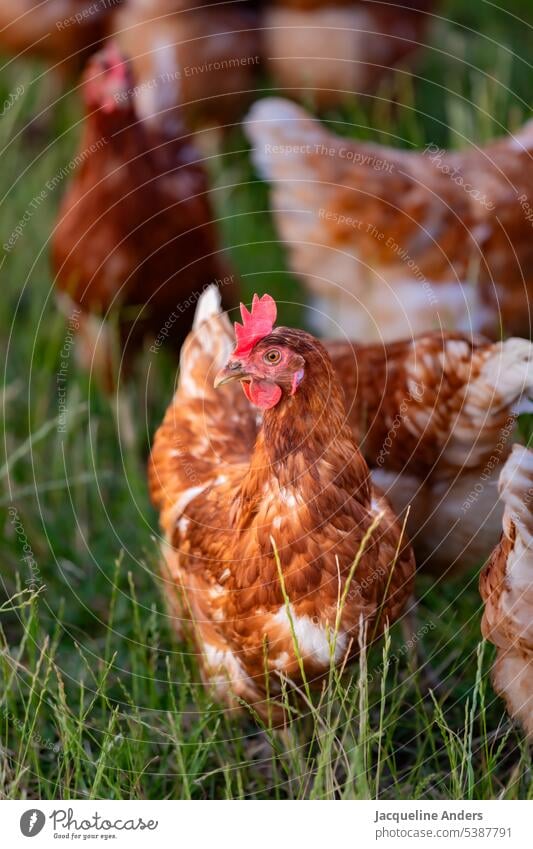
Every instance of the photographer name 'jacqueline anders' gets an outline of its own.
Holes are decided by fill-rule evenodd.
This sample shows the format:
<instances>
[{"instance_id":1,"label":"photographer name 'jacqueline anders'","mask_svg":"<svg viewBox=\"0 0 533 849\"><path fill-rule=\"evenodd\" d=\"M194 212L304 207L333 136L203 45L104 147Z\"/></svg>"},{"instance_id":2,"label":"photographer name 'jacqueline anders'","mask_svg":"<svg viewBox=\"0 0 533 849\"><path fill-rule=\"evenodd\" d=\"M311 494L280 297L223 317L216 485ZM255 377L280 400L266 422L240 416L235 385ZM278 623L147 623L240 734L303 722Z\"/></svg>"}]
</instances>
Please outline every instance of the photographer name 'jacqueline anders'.
<instances>
[{"instance_id":1,"label":"photographer name 'jacqueline anders'","mask_svg":"<svg viewBox=\"0 0 533 849\"><path fill-rule=\"evenodd\" d=\"M458 811L450 811L434 812L417 809L413 811L384 811L376 810L375 815L374 823L386 821L392 821L398 823L402 821L484 821L482 812L474 812L462 810Z\"/></svg>"}]
</instances>

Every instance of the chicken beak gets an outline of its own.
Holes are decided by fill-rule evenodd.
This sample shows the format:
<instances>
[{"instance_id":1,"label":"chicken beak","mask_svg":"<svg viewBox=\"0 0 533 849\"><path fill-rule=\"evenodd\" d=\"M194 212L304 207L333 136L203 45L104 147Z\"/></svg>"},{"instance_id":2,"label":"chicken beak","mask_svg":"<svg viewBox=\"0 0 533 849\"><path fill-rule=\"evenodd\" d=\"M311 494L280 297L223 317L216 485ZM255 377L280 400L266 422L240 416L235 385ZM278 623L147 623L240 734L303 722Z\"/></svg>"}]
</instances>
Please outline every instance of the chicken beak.
<instances>
[{"instance_id":1,"label":"chicken beak","mask_svg":"<svg viewBox=\"0 0 533 849\"><path fill-rule=\"evenodd\" d=\"M248 374L244 370L240 362L231 362L220 370L217 374L214 381L214 388L217 389L221 386L231 382L238 381L248 378Z\"/></svg>"}]
</instances>

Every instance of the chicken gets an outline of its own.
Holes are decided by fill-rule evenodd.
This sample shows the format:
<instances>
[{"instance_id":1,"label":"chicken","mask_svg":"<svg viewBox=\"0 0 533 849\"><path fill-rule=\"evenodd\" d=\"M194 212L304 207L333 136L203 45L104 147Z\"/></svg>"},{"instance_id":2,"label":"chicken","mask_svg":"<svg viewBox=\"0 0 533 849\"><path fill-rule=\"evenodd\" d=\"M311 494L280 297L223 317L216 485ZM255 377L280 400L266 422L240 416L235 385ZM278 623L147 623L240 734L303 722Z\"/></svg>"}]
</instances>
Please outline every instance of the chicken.
<instances>
[{"instance_id":1,"label":"chicken","mask_svg":"<svg viewBox=\"0 0 533 849\"><path fill-rule=\"evenodd\" d=\"M480 148L473 147L461 152L444 152L429 144L425 151L410 152L338 137L296 105L283 99L269 98L256 102L248 117L246 130L253 147L252 155L259 174L272 184L272 204L279 234L288 247L290 267L302 277L313 295L317 330L323 337L346 337L363 342L395 340L438 329L483 332L496 339L503 333L531 337L531 319L528 300L533 288L533 244L529 198L533 175L533 121L517 133Z\"/></svg>"},{"instance_id":2,"label":"chicken","mask_svg":"<svg viewBox=\"0 0 533 849\"><path fill-rule=\"evenodd\" d=\"M78 166L63 200L53 236L52 257L62 304L67 315L81 308L80 334L85 365L96 353L96 371L106 372L111 345L109 325L101 325L105 317L112 317L118 324L122 349L132 354L146 337L155 337L155 350L168 343L174 349L190 329L197 297L206 285L216 282L221 288L226 306L232 304L237 284L220 251L207 192L206 174L193 145L173 115L155 129L138 120L132 98L133 80L128 66L112 44L90 61L84 80L86 115L79 151L73 162Z\"/></svg>"},{"instance_id":3,"label":"chicken","mask_svg":"<svg viewBox=\"0 0 533 849\"><path fill-rule=\"evenodd\" d=\"M426 563L439 572L480 566L497 543L502 512L497 495L497 483L501 468L509 453L519 414L533 412L533 346L528 340L513 338L495 344L454 334L433 334L386 345L358 346L340 342L329 343L327 347L345 394L348 420L377 486L383 489L399 516L410 508L407 527L420 568Z\"/></svg>"},{"instance_id":4,"label":"chicken","mask_svg":"<svg viewBox=\"0 0 533 849\"><path fill-rule=\"evenodd\" d=\"M14 3L9 0L0 0L0 48L4 51L23 57L35 56L46 61L61 75L78 72L89 52L95 51L104 35L107 20L121 0L30 0Z\"/></svg>"},{"instance_id":5,"label":"chicken","mask_svg":"<svg viewBox=\"0 0 533 849\"><path fill-rule=\"evenodd\" d=\"M394 3L364 2L360 0L337 0L333 4L322 0L280 0L265 5L262 18L264 46L267 68L277 85L287 93L308 98L321 107L333 107L356 93L372 91L387 72L424 43L431 16L427 13L437 4L432 0L418 0L408 6Z\"/></svg>"},{"instance_id":6,"label":"chicken","mask_svg":"<svg viewBox=\"0 0 533 849\"><path fill-rule=\"evenodd\" d=\"M494 551L480 578L480 592L485 605L482 621L482 635L496 646L497 653L493 671L493 680L496 691L504 697L511 716L520 721L529 738L533 738L533 451L521 445L515 445L500 477L500 492L505 506L502 539Z\"/></svg>"},{"instance_id":7,"label":"chicken","mask_svg":"<svg viewBox=\"0 0 533 849\"><path fill-rule=\"evenodd\" d=\"M190 623L201 660L204 680L212 683L219 697L234 705L242 698L262 717L284 718L283 706L266 698L279 696L282 681L317 683L331 666L352 657L366 637L368 642L399 617L411 591L414 571L413 554L389 505L371 481L367 467L347 426L341 388L325 348L307 332L275 326L276 306L271 296L254 297L251 313L242 306L243 325L235 324L237 344L232 352L232 334L228 319L220 314L215 289L202 295L193 329L182 350L179 387L155 438L149 468L150 491L163 531L164 571L176 624Z\"/></svg>"},{"instance_id":8,"label":"chicken","mask_svg":"<svg viewBox=\"0 0 533 849\"><path fill-rule=\"evenodd\" d=\"M260 47L256 12L243 3L216 5L189 0L127 0L113 18L112 31L122 50L131 57L137 81L136 106L140 115L148 120L157 122L159 110L179 108L189 126L221 124L225 126L241 116L251 97L260 63ZM167 82L164 102L156 95L162 81Z\"/></svg>"}]
</instances>

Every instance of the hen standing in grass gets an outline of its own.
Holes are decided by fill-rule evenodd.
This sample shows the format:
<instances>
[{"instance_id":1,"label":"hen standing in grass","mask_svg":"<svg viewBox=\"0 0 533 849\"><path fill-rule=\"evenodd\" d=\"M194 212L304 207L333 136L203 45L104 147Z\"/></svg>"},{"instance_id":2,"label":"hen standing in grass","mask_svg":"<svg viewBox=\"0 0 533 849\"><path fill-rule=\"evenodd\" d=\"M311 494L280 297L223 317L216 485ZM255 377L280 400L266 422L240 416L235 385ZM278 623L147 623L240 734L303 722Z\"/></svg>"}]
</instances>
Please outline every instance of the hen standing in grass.
<instances>
[{"instance_id":1,"label":"hen standing in grass","mask_svg":"<svg viewBox=\"0 0 533 849\"><path fill-rule=\"evenodd\" d=\"M272 204L279 234L288 247L290 265L304 280L315 297L316 323L323 337L345 337L363 342L379 340L391 341L438 329L486 331L493 339L509 333L530 337L532 324L529 303L533 285L533 246L530 197L533 180L533 121L516 134L496 141L481 149L473 146L461 152L440 151L434 144L416 153L339 137L292 102L270 97L257 102L250 112L246 129L253 146L252 155L259 174L272 185Z\"/></svg>"},{"instance_id":2,"label":"hen standing in grass","mask_svg":"<svg viewBox=\"0 0 533 849\"><path fill-rule=\"evenodd\" d=\"M271 296L255 297L251 312L242 306L243 325L235 324L237 344L232 352L232 330L226 317L221 315L215 289L202 295L193 330L182 349L179 387L154 440L149 472L152 499L159 511L164 538L165 576L177 624L191 622L205 677L230 704L243 697L263 717L272 709L265 696L280 694L280 676L299 682L320 680L333 662L339 664L355 654L365 638L369 640L400 615L412 589L414 559L398 523L382 494L373 487L367 466L348 427L341 388L325 348L307 332L275 326L276 307Z\"/></svg>"},{"instance_id":3,"label":"hen standing in grass","mask_svg":"<svg viewBox=\"0 0 533 849\"><path fill-rule=\"evenodd\" d=\"M516 444L507 462L500 480L501 496L505 505L502 539L481 575L480 590L485 605L482 626L483 635L498 648L493 671L494 688L505 698L510 714L521 722L528 736L533 738L533 451Z\"/></svg>"},{"instance_id":4,"label":"hen standing in grass","mask_svg":"<svg viewBox=\"0 0 533 849\"><path fill-rule=\"evenodd\" d=\"M96 370L105 370L110 346L103 319L114 316L118 322L123 349L135 350L146 336L155 337L158 344L163 338L176 347L189 330L198 295L207 284L219 282L226 305L232 303L236 287L219 247L208 194L206 174L193 143L173 114L152 127L138 119L133 102L133 80L127 64L113 45L91 59L84 78L85 124L77 158L77 168L62 203L52 242L52 259L65 310L81 308L83 315L80 332L87 364L97 352Z\"/></svg>"}]
</instances>

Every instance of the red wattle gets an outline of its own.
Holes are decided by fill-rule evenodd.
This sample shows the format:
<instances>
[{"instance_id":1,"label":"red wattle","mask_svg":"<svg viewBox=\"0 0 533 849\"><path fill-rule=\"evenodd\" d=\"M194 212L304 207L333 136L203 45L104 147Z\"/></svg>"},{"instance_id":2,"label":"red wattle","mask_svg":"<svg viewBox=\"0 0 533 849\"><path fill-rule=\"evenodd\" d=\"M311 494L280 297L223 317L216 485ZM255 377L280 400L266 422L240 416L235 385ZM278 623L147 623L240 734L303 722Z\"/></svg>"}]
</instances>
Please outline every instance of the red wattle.
<instances>
[{"instance_id":1,"label":"red wattle","mask_svg":"<svg viewBox=\"0 0 533 849\"><path fill-rule=\"evenodd\" d=\"M282 394L281 388L276 384L269 381L261 380L253 380L249 383L245 382L242 383L243 390L248 400L253 404L261 409L267 410L277 405L281 398Z\"/></svg>"}]
</instances>

